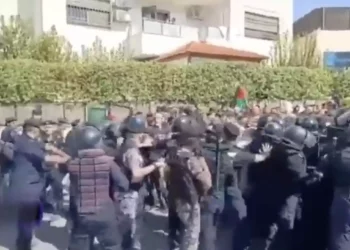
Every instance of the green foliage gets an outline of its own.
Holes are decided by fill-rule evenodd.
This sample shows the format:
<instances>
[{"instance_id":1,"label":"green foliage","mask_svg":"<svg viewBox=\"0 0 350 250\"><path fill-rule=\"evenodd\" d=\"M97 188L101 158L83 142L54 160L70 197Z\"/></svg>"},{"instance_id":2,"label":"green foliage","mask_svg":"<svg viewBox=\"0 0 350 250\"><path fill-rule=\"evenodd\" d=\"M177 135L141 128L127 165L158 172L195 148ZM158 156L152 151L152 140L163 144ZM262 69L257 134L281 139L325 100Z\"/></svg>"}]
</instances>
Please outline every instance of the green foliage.
<instances>
[{"instance_id":1,"label":"green foliage","mask_svg":"<svg viewBox=\"0 0 350 250\"><path fill-rule=\"evenodd\" d=\"M46 62L65 62L73 60L78 58L77 54L73 53L71 46L64 37L58 35L56 28L52 26L50 31L32 39L31 49L31 53L30 58L36 60Z\"/></svg>"},{"instance_id":2,"label":"green foliage","mask_svg":"<svg viewBox=\"0 0 350 250\"><path fill-rule=\"evenodd\" d=\"M276 67L285 66L301 67L314 68L319 68L321 65L321 55L317 47L317 39L316 34L310 34L303 36L299 36L291 39L288 34L284 34L275 44L272 50L271 57L271 64Z\"/></svg>"},{"instance_id":3,"label":"green foliage","mask_svg":"<svg viewBox=\"0 0 350 250\"><path fill-rule=\"evenodd\" d=\"M197 104L217 103L224 106L232 103L237 86L242 86L247 89L251 100L309 100L326 99L334 93L340 93L342 97L350 96L350 90L347 86L350 79L350 72L334 72L322 69L310 69L299 67L284 67L244 66L227 63L193 65L182 67L157 63L125 62L71 62L49 63L30 60L5 60L0 62L0 103L21 103L41 101L56 102L77 102L122 103L129 102L148 103L152 101L159 102L183 102Z\"/></svg>"},{"instance_id":4,"label":"green foliage","mask_svg":"<svg viewBox=\"0 0 350 250\"><path fill-rule=\"evenodd\" d=\"M33 32L28 24L22 20L17 16L12 16L7 23L2 15L1 17L0 26L0 59L9 59L26 58L30 58L31 54L30 48L31 48L33 36Z\"/></svg>"},{"instance_id":5,"label":"green foliage","mask_svg":"<svg viewBox=\"0 0 350 250\"><path fill-rule=\"evenodd\" d=\"M82 60L85 61L89 62L106 61L128 61L131 57L127 57L125 53L123 53L123 49L121 45L116 49L107 50L103 45L102 40L96 36L95 40L91 46L87 48L83 46L82 51L83 49L83 55Z\"/></svg>"},{"instance_id":6,"label":"green foliage","mask_svg":"<svg viewBox=\"0 0 350 250\"><path fill-rule=\"evenodd\" d=\"M122 53L123 49L107 50L103 45L100 39L96 38L91 47L83 48L83 54L81 58L72 51L72 47L66 39L58 35L54 26L50 32L35 36L30 26L18 17L12 17L6 24L2 17L0 25L0 103L5 104L35 102L88 102L111 103L136 102L140 103L161 102L184 102L199 105L214 103L224 106L231 104L238 86L245 87L248 91L250 99L259 100L309 100L324 99L335 93L342 97L350 96L350 90L347 85L350 78L350 72L334 72L318 68L319 59L317 55L315 38L309 37L291 43L286 39L278 42L275 49L272 64L280 67L270 67L252 64L212 63L198 64L182 67L156 63L143 63L131 61Z\"/></svg>"},{"instance_id":7,"label":"green foliage","mask_svg":"<svg viewBox=\"0 0 350 250\"><path fill-rule=\"evenodd\" d=\"M25 21L18 16L12 16L9 21L4 20L3 15L0 21L0 60L19 59L32 59L44 62L57 62L80 61L94 62L99 61L126 61L130 59L123 52L123 48L119 47L115 49L110 50L103 46L102 42L97 36L94 43L89 47L83 47L83 57L79 57L77 53L73 52L71 44L63 37L58 34L54 25L49 32L45 32L36 36L31 26Z\"/></svg>"}]
</instances>

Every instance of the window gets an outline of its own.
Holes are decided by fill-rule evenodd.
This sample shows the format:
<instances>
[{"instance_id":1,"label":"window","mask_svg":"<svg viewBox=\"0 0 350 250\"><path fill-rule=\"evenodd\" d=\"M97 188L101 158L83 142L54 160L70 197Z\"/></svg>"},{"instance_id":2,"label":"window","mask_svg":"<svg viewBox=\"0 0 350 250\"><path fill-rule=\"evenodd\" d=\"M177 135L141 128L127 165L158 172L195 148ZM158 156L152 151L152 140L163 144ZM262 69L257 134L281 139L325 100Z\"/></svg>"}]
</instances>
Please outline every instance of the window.
<instances>
[{"instance_id":1,"label":"window","mask_svg":"<svg viewBox=\"0 0 350 250\"><path fill-rule=\"evenodd\" d=\"M110 27L110 14L109 12L94 10L88 10L88 25L99 27Z\"/></svg>"},{"instance_id":2,"label":"window","mask_svg":"<svg viewBox=\"0 0 350 250\"><path fill-rule=\"evenodd\" d=\"M156 9L156 6L152 6L148 7L143 7L142 10L142 17L147 19L151 19L159 21L166 22L170 21L170 12L168 11L160 10Z\"/></svg>"},{"instance_id":3,"label":"window","mask_svg":"<svg viewBox=\"0 0 350 250\"><path fill-rule=\"evenodd\" d=\"M252 38L254 38L266 40L277 40L279 36L279 18L276 17L266 16L250 12L245 12L245 37Z\"/></svg>"},{"instance_id":4,"label":"window","mask_svg":"<svg viewBox=\"0 0 350 250\"><path fill-rule=\"evenodd\" d=\"M84 8L68 5L67 6L67 23L78 24L87 24L88 20L87 13L88 10Z\"/></svg>"},{"instance_id":5,"label":"window","mask_svg":"<svg viewBox=\"0 0 350 250\"><path fill-rule=\"evenodd\" d=\"M165 11L159 11L159 9L156 13L156 20L157 20L161 21L166 22L170 21L170 13Z\"/></svg>"},{"instance_id":6,"label":"window","mask_svg":"<svg viewBox=\"0 0 350 250\"><path fill-rule=\"evenodd\" d=\"M103 11L80 7L75 6L67 5L67 23L72 24L77 24L88 25L98 27L109 28L110 26L110 12Z\"/></svg>"}]
</instances>

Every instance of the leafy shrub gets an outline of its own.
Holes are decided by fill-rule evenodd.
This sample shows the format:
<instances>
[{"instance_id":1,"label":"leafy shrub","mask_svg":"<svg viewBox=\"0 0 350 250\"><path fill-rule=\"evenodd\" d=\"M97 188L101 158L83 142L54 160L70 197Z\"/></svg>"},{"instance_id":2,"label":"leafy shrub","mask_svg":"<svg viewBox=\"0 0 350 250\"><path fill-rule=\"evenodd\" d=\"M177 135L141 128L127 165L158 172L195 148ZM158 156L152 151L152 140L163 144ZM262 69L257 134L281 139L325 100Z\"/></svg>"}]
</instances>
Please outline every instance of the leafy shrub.
<instances>
[{"instance_id":1,"label":"leafy shrub","mask_svg":"<svg viewBox=\"0 0 350 250\"><path fill-rule=\"evenodd\" d=\"M249 65L245 66L226 63L193 65L181 67L157 63L127 62L73 62L50 63L31 60L5 60L0 62L0 103L23 103L37 101L60 102L68 101L81 102L100 102L98 103L136 101L140 103L148 103L152 101L167 102L183 102L200 104L217 103L224 105L232 103L237 86L244 86L248 91L250 99L259 100L313 100L324 99L337 93L342 97L350 96L350 90L347 86L350 79L350 72L336 72L320 69L310 69L299 67L266 67Z\"/></svg>"}]
</instances>

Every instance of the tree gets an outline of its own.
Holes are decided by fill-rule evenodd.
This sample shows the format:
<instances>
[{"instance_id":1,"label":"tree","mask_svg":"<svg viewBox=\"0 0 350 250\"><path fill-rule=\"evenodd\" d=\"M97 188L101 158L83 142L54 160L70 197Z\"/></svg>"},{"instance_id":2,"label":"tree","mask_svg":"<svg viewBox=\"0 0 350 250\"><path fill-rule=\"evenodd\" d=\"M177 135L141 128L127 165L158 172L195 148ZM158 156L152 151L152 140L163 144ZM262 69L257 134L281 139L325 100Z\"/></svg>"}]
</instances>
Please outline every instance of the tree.
<instances>
[{"instance_id":1,"label":"tree","mask_svg":"<svg viewBox=\"0 0 350 250\"><path fill-rule=\"evenodd\" d=\"M99 61L127 61L131 58L125 54L127 53L124 53L124 49L122 45L121 45L117 48L110 49L110 50L103 46L102 40L98 37L96 37L95 40L91 46L89 47L82 46L83 61L93 61L91 62Z\"/></svg>"},{"instance_id":2,"label":"tree","mask_svg":"<svg viewBox=\"0 0 350 250\"><path fill-rule=\"evenodd\" d=\"M59 35L54 25L50 30L35 37L33 30L30 25L18 16L12 16L8 22L5 22L3 15L1 18L0 35L0 59L6 60L9 59L32 59L44 62L54 62L81 61L125 61L131 58L126 55L122 46L112 49L108 49L102 44L102 40L96 36L95 42L89 47L82 47L82 57L79 57L77 53L73 51L72 47L68 40L64 37Z\"/></svg>"},{"instance_id":3,"label":"tree","mask_svg":"<svg viewBox=\"0 0 350 250\"><path fill-rule=\"evenodd\" d=\"M272 66L292 66L299 67L301 66L309 68L317 68L321 66L321 55L318 49L317 44L317 38L316 33L312 33L304 36L299 36L292 39L286 34L282 35L280 39L276 42L271 52L271 62Z\"/></svg>"},{"instance_id":4,"label":"tree","mask_svg":"<svg viewBox=\"0 0 350 250\"><path fill-rule=\"evenodd\" d=\"M29 25L25 21L21 20L19 16L11 16L9 22L5 22L4 16L1 16L0 31L0 59L10 59L31 58L31 52L30 50L33 37L33 31Z\"/></svg>"},{"instance_id":5,"label":"tree","mask_svg":"<svg viewBox=\"0 0 350 250\"><path fill-rule=\"evenodd\" d=\"M50 31L42 34L34 39L33 40L31 52L31 59L48 62L64 62L74 60L78 55L72 51L72 47L70 43L63 37L58 35L55 26L52 26Z\"/></svg>"}]
</instances>

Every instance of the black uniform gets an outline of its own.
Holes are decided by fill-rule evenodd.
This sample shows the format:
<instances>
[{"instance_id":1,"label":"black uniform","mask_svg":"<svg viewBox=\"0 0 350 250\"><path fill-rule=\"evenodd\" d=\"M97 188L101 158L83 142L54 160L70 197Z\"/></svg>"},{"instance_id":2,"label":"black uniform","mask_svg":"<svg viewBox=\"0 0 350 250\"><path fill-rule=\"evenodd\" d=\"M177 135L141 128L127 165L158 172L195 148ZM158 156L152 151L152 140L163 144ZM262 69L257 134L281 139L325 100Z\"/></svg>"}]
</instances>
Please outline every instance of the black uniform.
<instances>
[{"instance_id":1,"label":"black uniform","mask_svg":"<svg viewBox=\"0 0 350 250\"><path fill-rule=\"evenodd\" d=\"M114 158L107 156L105 152L101 149L102 143L102 136L100 131L94 127L86 126L76 131L77 145L78 150L77 157L72 160L67 167L70 174L70 193L70 210L73 221L73 226L69 246L69 250L82 249L92 249L95 236L98 239L101 249L116 250L121 250L122 237L120 233L116 219L117 215L114 200L114 192L127 190L129 187L129 182L118 166L114 161Z\"/></svg>"},{"instance_id":2,"label":"black uniform","mask_svg":"<svg viewBox=\"0 0 350 250\"><path fill-rule=\"evenodd\" d=\"M349 144L350 140L350 133L348 127L342 135L343 138L342 143L336 151L329 156L328 160L324 162L323 169L325 169L325 174L329 173L334 189L333 197L328 196L324 203L325 209L329 207L331 201L330 213L330 226L328 248L330 250L344 250L350 248L350 234L348 229L350 226L349 222L350 220L350 167L349 169L350 161L350 148Z\"/></svg>"},{"instance_id":3,"label":"black uniform","mask_svg":"<svg viewBox=\"0 0 350 250\"><path fill-rule=\"evenodd\" d=\"M256 169L254 183L247 203L249 220L251 224L251 230L252 243L249 249L268 249L276 247L276 249L288 249L291 243L288 239L292 236L291 231L294 226L294 221L297 209L300 193L298 190L299 183L302 178L306 177L306 158L302 151L304 144L308 134L306 130L297 126L290 126L285 132L280 144L272 149L271 156Z\"/></svg>"},{"instance_id":4,"label":"black uniform","mask_svg":"<svg viewBox=\"0 0 350 250\"><path fill-rule=\"evenodd\" d=\"M17 240L17 247L20 249L30 249L32 239L35 227L37 226L41 219L41 198L45 183L45 173L44 164L45 153L43 144L24 133L17 137L14 143L14 150L12 168L10 179L10 187L9 191L12 204L18 206L18 218L17 225L18 229ZM40 127L39 121L33 120L26 121L24 126Z\"/></svg>"}]
</instances>

